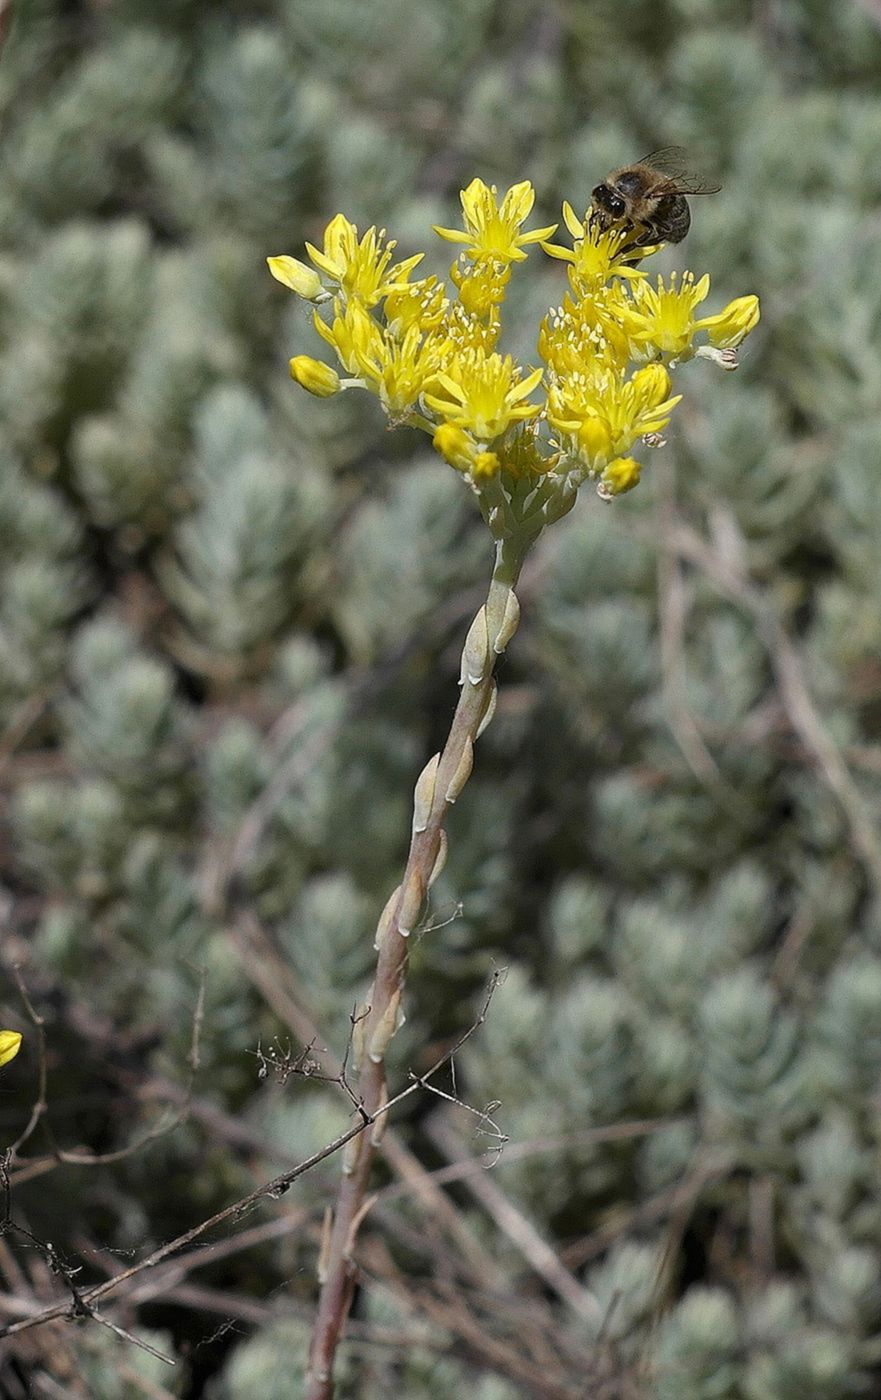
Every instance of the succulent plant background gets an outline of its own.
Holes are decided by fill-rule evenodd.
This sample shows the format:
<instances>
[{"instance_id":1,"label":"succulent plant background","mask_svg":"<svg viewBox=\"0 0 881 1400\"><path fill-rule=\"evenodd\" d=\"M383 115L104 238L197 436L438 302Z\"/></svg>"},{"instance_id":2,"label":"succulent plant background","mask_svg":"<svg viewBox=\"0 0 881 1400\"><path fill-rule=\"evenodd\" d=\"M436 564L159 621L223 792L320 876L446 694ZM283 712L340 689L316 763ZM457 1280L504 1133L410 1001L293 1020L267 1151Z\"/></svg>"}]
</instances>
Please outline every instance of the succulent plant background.
<instances>
[{"instance_id":1,"label":"succulent plant background","mask_svg":"<svg viewBox=\"0 0 881 1400\"><path fill-rule=\"evenodd\" d=\"M467 790L446 818L450 854L410 935L405 1019L386 1052L390 1095L427 1072L479 1017L493 971L506 968L484 1018L454 1059L390 1113L354 1250L360 1284L337 1360L337 1397L656 1396L754 1400L871 1395L881 1386L881 1200L878 1165L881 1056L881 418L881 20L870 0L745 6L712 0L600 0L583 6L342 0L136 4L33 0L8 7L0 76L3 163L0 172L0 770L2 821L2 1129L5 1214L0 1391L11 1396L299 1396L340 1169L339 1152L159 1258L160 1249L344 1135L357 1119L337 1072L373 977L375 922L405 867L414 779L444 743L458 694L459 652L492 566L493 491L531 461L526 404L542 401L532 370L552 365L541 490L568 490L555 454L567 451L594 484L533 543L517 585L523 615ZM687 242L641 262L617 308L647 416L626 443L572 386L559 319L536 329L584 271L589 191L608 171L672 140L724 186L696 209ZM498 286L468 284L492 186L511 193L514 234L541 233L504 277L503 339L468 351L498 360L496 419L476 424L468 374L411 340L405 353L324 299L358 226L397 238L382 324L405 347L407 316L439 313L430 284L414 309L405 287L445 274L451 247L425 233L467 221L456 294L493 318ZM756 292L763 308L733 376L688 357L691 325ZM266 275L265 254L299 294L286 297ZM336 377L363 379L376 395L337 390ZM643 451L638 435L663 429L669 444ZM51 1304L69 1320L26 1325ZM314 336L312 302L334 346Z\"/></svg>"}]
</instances>

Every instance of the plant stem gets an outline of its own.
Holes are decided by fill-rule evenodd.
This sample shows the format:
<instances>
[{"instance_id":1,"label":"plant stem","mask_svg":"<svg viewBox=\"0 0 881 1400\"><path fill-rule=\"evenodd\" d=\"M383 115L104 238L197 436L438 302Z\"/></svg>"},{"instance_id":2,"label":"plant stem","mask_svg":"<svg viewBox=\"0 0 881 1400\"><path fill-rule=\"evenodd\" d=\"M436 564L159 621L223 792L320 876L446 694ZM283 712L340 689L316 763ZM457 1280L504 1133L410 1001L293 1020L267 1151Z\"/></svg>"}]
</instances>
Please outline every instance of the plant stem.
<instances>
[{"instance_id":1,"label":"plant stem","mask_svg":"<svg viewBox=\"0 0 881 1400\"><path fill-rule=\"evenodd\" d=\"M444 750L427 765L416 785L412 839L403 879L382 914L377 931L378 954L373 988L357 1033L364 1046L357 1089L361 1106L368 1120L386 1100L385 1050L399 1022L399 1009L406 975L410 932L416 926L431 884L443 865L446 843L443 826L448 810L470 774L473 744L492 713L495 698L494 665L515 630L519 611L514 590L525 555L539 531L515 531L497 541L495 565L487 599L472 623L463 652L461 692ZM334 1355L347 1317L358 1274L351 1254L362 1215L378 1124L353 1139L347 1155L332 1225L320 1265L321 1288L310 1348L306 1400L332 1400Z\"/></svg>"}]
</instances>

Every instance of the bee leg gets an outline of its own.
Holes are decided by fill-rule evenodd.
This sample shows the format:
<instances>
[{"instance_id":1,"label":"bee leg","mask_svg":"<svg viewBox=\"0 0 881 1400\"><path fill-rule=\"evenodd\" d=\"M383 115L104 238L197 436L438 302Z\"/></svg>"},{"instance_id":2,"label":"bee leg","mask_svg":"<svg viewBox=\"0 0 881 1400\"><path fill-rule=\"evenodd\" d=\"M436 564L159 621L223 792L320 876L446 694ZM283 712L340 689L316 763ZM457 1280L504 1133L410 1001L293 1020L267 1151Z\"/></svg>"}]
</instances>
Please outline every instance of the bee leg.
<instances>
[{"instance_id":1,"label":"bee leg","mask_svg":"<svg viewBox=\"0 0 881 1400\"><path fill-rule=\"evenodd\" d=\"M646 225L629 223L624 226L628 235L619 252L619 256L628 254L638 248L650 245L657 240L650 229Z\"/></svg>"}]
</instances>

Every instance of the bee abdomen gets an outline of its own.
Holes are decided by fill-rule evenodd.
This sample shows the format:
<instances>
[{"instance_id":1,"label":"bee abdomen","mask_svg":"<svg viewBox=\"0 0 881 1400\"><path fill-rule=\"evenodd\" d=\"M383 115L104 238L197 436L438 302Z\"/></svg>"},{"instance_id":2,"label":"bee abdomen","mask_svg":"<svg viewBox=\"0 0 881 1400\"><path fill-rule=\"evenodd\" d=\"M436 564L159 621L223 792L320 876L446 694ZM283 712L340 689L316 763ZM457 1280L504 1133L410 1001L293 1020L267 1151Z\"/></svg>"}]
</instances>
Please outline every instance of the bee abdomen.
<instances>
[{"instance_id":1,"label":"bee abdomen","mask_svg":"<svg viewBox=\"0 0 881 1400\"><path fill-rule=\"evenodd\" d=\"M682 195L667 195L659 199L652 223L657 233L664 242L679 243L684 239L689 230L691 219L690 209L687 201Z\"/></svg>"}]
</instances>

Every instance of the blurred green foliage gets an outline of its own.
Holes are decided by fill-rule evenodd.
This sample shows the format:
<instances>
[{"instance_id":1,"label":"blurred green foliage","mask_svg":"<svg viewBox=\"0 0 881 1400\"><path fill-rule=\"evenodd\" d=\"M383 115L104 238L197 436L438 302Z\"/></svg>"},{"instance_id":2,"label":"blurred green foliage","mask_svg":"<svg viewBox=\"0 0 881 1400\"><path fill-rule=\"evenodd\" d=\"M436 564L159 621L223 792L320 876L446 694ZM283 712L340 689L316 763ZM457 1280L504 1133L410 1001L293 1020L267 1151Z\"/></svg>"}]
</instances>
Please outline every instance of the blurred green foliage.
<instances>
[{"instance_id":1,"label":"blurred green foliage","mask_svg":"<svg viewBox=\"0 0 881 1400\"><path fill-rule=\"evenodd\" d=\"M418 248L470 178L535 182L544 223L567 197L580 209L607 168L674 141L725 188L695 207L692 235L662 263L712 273L711 304L755 290L765 312L735 379L692 365L680 427L635 494L608 507L589 496L542 542L523 582L524 625L500 675L500 709L450 826L451 856L413 955L406 1031L394 1043L399 1082L472 1018L491 966L510 971L458 1065L458 1090L534 1151L500 1156L493 1178L573 1265L606 1314L596 1345L643 1394L699 1400L843 1400L881 1387L881 1203L878 1185L881 959L877 874L786 705L768 638L730 576L749 581L795 642L822 726L841 749L867 820L881 824L881 418L881 32L872 5L821 0L607 0L550 7L482 0L258 0L254 3L16 3L0 71L0 708L4 797L2 892L12 911L10 948L48 1025L50 1114L59 1142L104 1151L131 1143L156 1116L133 1102L132 1083L183 1083L200 968L206 973L199 1101L245 1124L257 1146L231 1146L205 1114L113 1166L66 1168L15 1189L12 1210L73 1259L83 1244L143 1252L331 1138L345 1120L331 1089L259 1081L256 1049L290 1033L231 931L217 888L241 825L268 791L274 799L240 873L244 897L278 947L325 1044L342 1049L352 1005L366 990L375 917L399 876L414 777L441 740L453 705L458 642L489 571L489 544L460 481L409 433L390 438L367 396L315 403L288 383L286 357L316 348L308 316L268 278L264 255L299 251L339 209ZM202 1271L214 1288L275 1308L226 1330L196 1305L157 1300L138 1315L176 1372L94 1327L69 1341L89 1396L118 1396L122 1369L188 1399L295 1394L314 1293L315 1229ZM354 1340L342 1359L341 1395L503 1400L531 1390L380 1284L362 1291L357 1322L410 1338L382 1349ZM533 255L514 295L524 318L561 297L560 271ZM3 1140L21 1131L33 1092L25 1053L4 1071ZM522 1264L465 1193L455 1203L523 1296ZM288 1196L316 1224L336 1180L334 1163ZM723 574L671 550L671 518L705 539ZM422 1129L434 1103L411 1101L400 1127L416 1154L434 1163ZM406 1234L387 1243L421 1290L432 1271ZM24 1361L0 1362L3 1393L26 1395ZM656 1126L615 1140L587 1131L633 1120ZM556 1350L564 1356L576 1326L560 1307ZM2 1024L21 1023L10 991Z\"/></svg>"}]
</instances>

